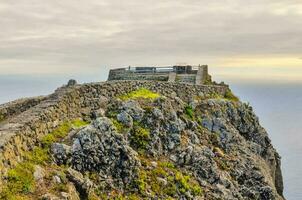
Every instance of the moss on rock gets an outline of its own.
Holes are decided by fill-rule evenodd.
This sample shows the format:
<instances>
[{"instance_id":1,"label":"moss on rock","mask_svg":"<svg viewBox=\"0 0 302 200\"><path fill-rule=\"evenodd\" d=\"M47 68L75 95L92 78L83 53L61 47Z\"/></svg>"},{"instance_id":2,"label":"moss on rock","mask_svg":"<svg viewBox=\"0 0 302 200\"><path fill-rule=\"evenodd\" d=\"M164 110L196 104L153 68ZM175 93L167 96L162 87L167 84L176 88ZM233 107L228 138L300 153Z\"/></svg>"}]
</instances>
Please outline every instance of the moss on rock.
<instances>
[{"instance_id":1,"label":"moss on rock","mask_svg":"<svg viewBox=\"0 0 302 200\"><path fill-rule=\"evenodd\" d=\"M148 89L144 88L139 88L141 89L136 90L124 95L119 96L119 98L123 100L138 99L155 99L161 96L157 93L153 92Z\"/></svg>"}]
</instances>

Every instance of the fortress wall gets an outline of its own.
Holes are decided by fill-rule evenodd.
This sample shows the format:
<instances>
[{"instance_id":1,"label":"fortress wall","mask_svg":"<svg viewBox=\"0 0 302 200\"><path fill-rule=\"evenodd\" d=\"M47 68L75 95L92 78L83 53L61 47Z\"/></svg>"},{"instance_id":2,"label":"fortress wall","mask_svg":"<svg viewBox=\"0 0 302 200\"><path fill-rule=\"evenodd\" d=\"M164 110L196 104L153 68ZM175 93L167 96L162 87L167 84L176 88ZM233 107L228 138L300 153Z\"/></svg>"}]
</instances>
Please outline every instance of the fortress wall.
<instances>
[{"instance_id":1,"label":"fortress wall","mask_svg":"<svg viewBox=\"0 0 302 200\"><path fill-rule=\"evenodd\" d=\"M142 87L146 88L159 93L167 97L172 97L176 94L182 99L187 102L191 100L192 96L202 94L216 93L224 95L229 88L226 86L211 86L184 84L164 82L148 81L109 81L111 82L93 83L59 88L52 94L38 104L27 109L32 103L24 104L20 110L25 110L27 110L13 117L3 124L0 124L0 167L1 177L6 173L7 169L14 165L21 160L25 152L32 149L44 135L54 130L60 124L67 120L80 117L84 118L90 116L91 112L100 108L105 108L109 100L114 97L127 93Z\"/></svg>"},{"instance_id":2,"label":"fortress wall","mask_svg":"<svg viewBox=\"0 0 302 200\"><path fill-rule=\"evenodd\" d=\"M144 73L139 73L139 70L135 72L134 71L130 71L125 68L122 68L118 69L114 69L110 70L108 80L112 81L113 80L136 80L163 81L168 82L166 81L172 82L169 78L170 72L159 71L155 71L155 72L150 70L150 72L145 71ZM198 85L206 83L208 79L210 79L208 72L208 66L206 65L202 65L204 66L199 66L199 69L197 70L180 71L176 72L176 77L175 82L179 82L194 83Z\"/></svg>"},{"instance_id":3,"label":"fortress wall","mask_svg":"<svg viewBox=\"0 0 302 200\"><path fill-rule=\"evenodd\" d=\"M120 69L116 70L110 70L108 79L109 81L114 80L140 80L144 81L144 80L163 81L168 81L169 73L136 73L127 71L124 69Z\"/></svg>"}]
</instances>

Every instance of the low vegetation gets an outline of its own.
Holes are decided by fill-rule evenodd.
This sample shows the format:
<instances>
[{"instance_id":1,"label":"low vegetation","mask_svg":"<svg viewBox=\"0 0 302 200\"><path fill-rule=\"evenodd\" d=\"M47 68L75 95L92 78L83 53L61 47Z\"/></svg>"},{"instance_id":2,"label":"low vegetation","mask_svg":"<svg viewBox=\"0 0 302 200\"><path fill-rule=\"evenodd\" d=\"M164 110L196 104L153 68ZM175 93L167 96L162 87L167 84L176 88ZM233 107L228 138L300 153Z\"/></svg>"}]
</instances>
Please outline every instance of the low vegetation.
<instances>
[{"instance_id":1,"label":"low vegetation","mask_svg":"<svg viewBox=\"0 0 302 200\"><path fill-rule=\"evenodd\" d=\"M148 192L157 197L164 197L168 199L174 197L178 195L183 195L188 192L196 196L202 195L203 191L198 182L193 177L189 175L184 173L175 167L173 163L168 162L164 162L158 161L155 166L150 170L141 169L139 173L139 177L136 182L136 184L139 190L140 195L144 196ZM144 167L150 168L150 161L146 160L141 164L145 165Z\"/></svg>"},{"instance_id":2,"label":"low vegetation","mask_svg":"<svg viewBox=\"0 0 302 200\"><path fill-rule=\"evenodd\" d=\"M138 99L155 99L160 97L160 94L156 93L153 92L148 89L144 88L139 88L141 89L136 90L124 95L119 96L119 98L123 100Z\"/></svg>"},{"instance_id":3,"label":"low vegetation","mask_svg":"<svg viewBox=\"0 0 302 200\"><path fill-rule=\"evenodd\" d=\"M235 102L239 101L239 98L233 94L231 90L227 90L227 92L225 94L224 98L225 98L232 101L237 101Z\"/></svg>"},{"instance_id":4,"label":"low vegetation","mask_svg":"<svg viewBox=\"0 0 302 200\"><path fill-rule=\"evenodd\" d=\"M3 186L0 195L0 199L14 200L18 199L22 200L31 199L33 198L28 198L35 192L36 188L36 183L34 177L35 166L38 165L47 167L51 167L51 159L49 153L49 148L52 143L60 140L66 136L72 128L79 128L88 124L81 120L74 120L70 122L65 122L57 128L52 132L43 137L41 141L41 146L34 147L32 151L25 153L24 157L24 161L19 163L13 168L8 171L6 179L7 181L6 185Z\"/></svg>"},{"instance_id":5,"label":"low vegetation","mask_svg":"<svg viewBox=\"0 0 302 200\"><path fill-rule=\"evenodd\" d=\"M130 140L133 146L135 146L137 149L142 150L146 149L147 146L150 139L150 130L146 128L142 127L143 126L138 123L134 123L134 125L131 133Z\"/></svg>"},{"instance_id":6,"label":"low vegetation","mask_svg":"<svg viewBox=\"0 0 302 200\"><path fill-rule=\"evenodd\" d=\"M122 123L117 120L113 118L111 118L111 120L117 131L117 132L122 134L126 132L126 131L129 129L125 127Z\"/></svg>"},{"instance_id":7,"label":"low vegetation","mask_svg":"<svg viewBox=\"0 0 302 200\"><path fill-rule=\"evenodd\" d=\"M194 111L192 106L190 105L189 105L185 107L185 112L187 116L191 119L194 119Z\"/></svg>"},{"instance_id":8,"label":"low vegetation","mask_svg":"<svg viewBox=\"0 0 302 200\"><path fill-rule=\"evenodd\" d=\"M65 122L60 126L57 128L52 132L44 136L41 140L42 145L47 147L51 145L53 143L60 140L61 139L65 138L70 130L73 128L79 128L88 124L87 122L80 120L74 120L70 122Z\"/></svg>"}]
</instances>

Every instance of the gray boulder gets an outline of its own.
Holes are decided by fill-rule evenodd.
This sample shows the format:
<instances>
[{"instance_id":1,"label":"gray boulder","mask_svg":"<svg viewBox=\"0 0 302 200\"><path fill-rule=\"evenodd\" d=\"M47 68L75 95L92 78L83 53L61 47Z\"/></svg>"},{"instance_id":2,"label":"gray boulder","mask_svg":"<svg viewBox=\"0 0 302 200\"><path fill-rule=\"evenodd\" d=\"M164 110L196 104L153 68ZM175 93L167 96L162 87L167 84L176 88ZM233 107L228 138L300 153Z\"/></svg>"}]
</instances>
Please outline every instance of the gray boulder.
<instances>
[{"instance_id":1,"label":"gray boulder","mask_svg":"<svg viewBox=\"0 0 302 200\"><path fill-rule=\"evenodd\" d=\"M123 111L117 115L117 120L126 126L126 127L131 128L133 125L133 120L132 118L127 112Z\"/></svg>"}]
</instances>

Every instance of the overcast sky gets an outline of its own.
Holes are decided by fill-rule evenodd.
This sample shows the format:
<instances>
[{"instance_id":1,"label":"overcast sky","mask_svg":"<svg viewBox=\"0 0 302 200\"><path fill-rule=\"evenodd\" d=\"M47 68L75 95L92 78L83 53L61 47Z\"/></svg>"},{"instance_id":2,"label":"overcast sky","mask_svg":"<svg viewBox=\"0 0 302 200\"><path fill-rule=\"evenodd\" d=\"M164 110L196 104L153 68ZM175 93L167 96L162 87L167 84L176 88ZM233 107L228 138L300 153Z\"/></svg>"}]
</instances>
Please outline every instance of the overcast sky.
<instances>
[{"instance_id":1,"label":"overcast sky","mask_svg":"<svg viewBox=\"0 0 302 200\"><path fill-rule=\"evenodd\" d=\"M256 77L263 72L302 80L302 0L296 0L157 0L87 0L83 1L73 0L0 0L0 74L36 74L99 73L111 67L116 67L132 65L172 65L177 63L200 64L209 64L214 72L238 75L244 70L252 71Z\"/></svg>"}]
</instances>

